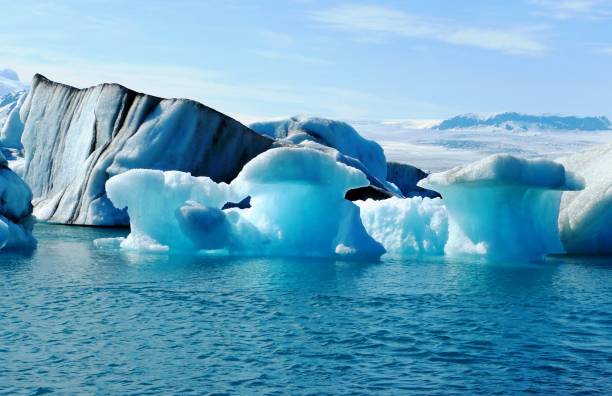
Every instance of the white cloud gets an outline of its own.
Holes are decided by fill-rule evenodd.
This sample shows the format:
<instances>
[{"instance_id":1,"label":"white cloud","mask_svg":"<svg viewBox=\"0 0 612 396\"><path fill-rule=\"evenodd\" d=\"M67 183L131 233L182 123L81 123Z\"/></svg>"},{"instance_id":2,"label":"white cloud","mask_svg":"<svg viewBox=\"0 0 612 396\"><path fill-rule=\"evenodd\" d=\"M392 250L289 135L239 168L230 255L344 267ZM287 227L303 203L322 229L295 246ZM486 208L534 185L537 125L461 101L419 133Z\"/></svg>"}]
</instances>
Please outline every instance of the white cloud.
<instances>
[{"instance_id":1,"label":"white cloud","mask_svg":"<svg viewBox=\"0 0 612 396\"><path fill-rule=\"evenodd\" d=\"M598 47L597 52L603 54L608 55L612 55L612 45L604 45Z\"/></svg>"},{"instance_id":2,"label":"white cloud","mask_svg":"<svg viewBox=\"0 0 612 396\"><path fill-rule=\"evenodd\" d=\"M350 31L426 39L452 44L469 46L499 51L512 54L535 54L545 52L548 47L532 36L533 32L525 29L480 27L467 27L461 26L451 21L440 21L394 9L375 5L344 5L312 13L312 17L316 20L336 28Z\"/></svg>"},{"instance_id":3,"label":"white cloud","mask_svg":"<svg viewBox=\"0 0 612 396\"><path fill-rule=\"evenodd\" d=\"M539 7L539 10L532 14L562 20L579 18L594 19L606 19L612 17L612 0L530 0L531 3Z\"/></svg>"}]
</instances>

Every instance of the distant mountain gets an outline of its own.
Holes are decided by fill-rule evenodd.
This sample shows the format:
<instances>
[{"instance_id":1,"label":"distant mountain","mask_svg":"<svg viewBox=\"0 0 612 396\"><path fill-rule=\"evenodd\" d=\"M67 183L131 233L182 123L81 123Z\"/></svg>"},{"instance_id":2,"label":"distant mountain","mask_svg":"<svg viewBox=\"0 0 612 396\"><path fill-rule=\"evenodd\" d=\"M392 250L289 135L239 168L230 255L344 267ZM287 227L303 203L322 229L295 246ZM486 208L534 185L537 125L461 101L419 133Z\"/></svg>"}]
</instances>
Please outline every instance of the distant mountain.
<instances>
[{"instance_id":1,"label":"distant mountain","mask_svg":"<svg viewBox=\"0 0 612 396\"><path fill-rule=\"evenodd\" d=\"M0 69L0 97L9 94L18 92L27 89L27 85L19 80L17 73L13 70L9 69Z\"/></svg>"},{"instance_id":2,"label":"distant mountain","mask_svg":"<svg viewBox=\"0 0 612 396\"><path fill-rule=\"evenodd\" d=\"M534 115L522 114L514 112L509 112L488 116L482 116L475 114L460 115L443 121L432 128L439 130L462 129L498 128L512 131L515 130L570 130L591 131L608 130L612 129L612 124L608 118L604 117L586 117L570 116L548 115Z\"/></svg>"}]
</instances>

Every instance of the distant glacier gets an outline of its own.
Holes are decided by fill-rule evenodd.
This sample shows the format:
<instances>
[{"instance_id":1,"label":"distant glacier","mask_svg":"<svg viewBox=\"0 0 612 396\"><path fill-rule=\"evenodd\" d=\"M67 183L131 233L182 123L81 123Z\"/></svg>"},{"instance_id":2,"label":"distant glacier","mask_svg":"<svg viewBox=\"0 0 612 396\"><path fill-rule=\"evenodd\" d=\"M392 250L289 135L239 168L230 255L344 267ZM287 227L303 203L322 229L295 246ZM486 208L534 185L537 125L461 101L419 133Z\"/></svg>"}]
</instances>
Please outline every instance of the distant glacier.
<instances>
[{"instance_id":1,"label":"distant glacier","mask_svg":"<svg viewBox=\"0 0 612 396\"><path fill-rule=\"evenodd\" d=\"M488 116L483 116L476 114L468 114L456 116L441 122L432 128L439 130L485 128L499 128L507 130L557 130L580 131L595 131L608 130L612 129L612 124L608 118L604 116L588 116L584 117L576 116L552 115L537 115L523 114L515 112L506 112Z\"/></svg>"}]
</instances>

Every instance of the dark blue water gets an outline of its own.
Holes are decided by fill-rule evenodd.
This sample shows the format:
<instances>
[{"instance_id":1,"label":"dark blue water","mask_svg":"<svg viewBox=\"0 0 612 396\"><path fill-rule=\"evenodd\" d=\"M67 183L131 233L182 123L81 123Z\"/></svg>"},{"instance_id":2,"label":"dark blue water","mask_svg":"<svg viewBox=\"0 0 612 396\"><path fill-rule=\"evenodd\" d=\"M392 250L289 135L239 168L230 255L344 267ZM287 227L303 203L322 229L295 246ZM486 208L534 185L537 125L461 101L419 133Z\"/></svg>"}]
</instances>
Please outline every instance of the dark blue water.
<instances>
[{"instance_id":1,"label":"dark blue water","mask_svg":"<svg viewBox=\"0 0 612 396\"><path fill-rule=\"evenodd\" d=\"M235 259L151 256L96 250L90 240L122 232L84 228L38 225L36 231L40 247L30 255L3 252L0 256L0 394L312 394L430 394L612 394L612 260L554 257L538 263L499 263L450 261L441 259L385 260L373 263L286 259Z\"/></svg>"}]
</instances>

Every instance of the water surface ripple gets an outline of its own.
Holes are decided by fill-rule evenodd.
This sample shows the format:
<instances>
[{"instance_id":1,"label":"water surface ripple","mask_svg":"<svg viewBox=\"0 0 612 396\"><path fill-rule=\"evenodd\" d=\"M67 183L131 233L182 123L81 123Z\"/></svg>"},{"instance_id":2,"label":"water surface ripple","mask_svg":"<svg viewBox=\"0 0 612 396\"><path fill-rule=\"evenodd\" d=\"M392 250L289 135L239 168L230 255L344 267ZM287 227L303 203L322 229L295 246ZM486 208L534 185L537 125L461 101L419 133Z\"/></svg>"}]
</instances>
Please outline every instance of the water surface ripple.
<instances>
[{"instance_id":1,"label":"water surface ripple","mask_svg":"<svg viewBox=\"0 0 612 396\"><path fill-rule=\"evenodd\" d=\"M384 260L374 263L295 259L173 257L131 254L95 249L90 240L123 232L89 228L37 225L38 249L30 254L3 252L0 256L0 394L176 394L381 395L420 394L437 395L594 394L609 395L612 390L612 263L610 259L553 257L537 263L490 263L476 261L434 259Z\"/></svg>"}]
</instances>

